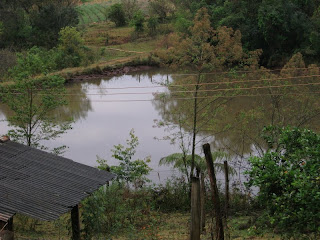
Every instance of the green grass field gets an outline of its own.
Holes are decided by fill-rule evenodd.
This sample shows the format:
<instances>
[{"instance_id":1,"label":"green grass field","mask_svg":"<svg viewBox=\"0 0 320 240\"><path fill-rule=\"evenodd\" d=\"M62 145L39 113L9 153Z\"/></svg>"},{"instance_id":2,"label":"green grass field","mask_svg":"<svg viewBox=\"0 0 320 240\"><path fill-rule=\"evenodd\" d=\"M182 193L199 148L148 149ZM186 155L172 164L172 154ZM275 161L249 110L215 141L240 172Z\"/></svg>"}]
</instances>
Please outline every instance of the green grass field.
<instances>
[{"instance_id":1,"label":"green grass field","mask_svg":"<svg viewBox=\"0 0 320 240\"><path fill-rule=\"evenodd\" d=\"M117 1L105 1L98 3L93 1L88 3L77 6L77 10L79 14L80 25L87 25L91 23L102 22L106 20L106 18L105 14L109 6L116 2Z\"/></svg>"}]
</instances>

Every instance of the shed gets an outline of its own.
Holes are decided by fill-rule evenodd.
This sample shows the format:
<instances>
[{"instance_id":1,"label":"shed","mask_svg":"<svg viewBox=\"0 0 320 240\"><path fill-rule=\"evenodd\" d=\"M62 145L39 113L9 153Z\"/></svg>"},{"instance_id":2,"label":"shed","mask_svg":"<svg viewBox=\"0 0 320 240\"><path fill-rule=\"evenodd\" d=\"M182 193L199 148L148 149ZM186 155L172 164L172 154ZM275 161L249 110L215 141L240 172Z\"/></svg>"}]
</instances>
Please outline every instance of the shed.
<instances>
[{"instance_id":1,"label":"shed","mask_svg":"<svg viewBox=\"0 0 320 240\"><path fill-rule=\"evenodd\" d=\"M79 222L78 203L100 187L115 177L114 174L75 162L69 159L11 141L8 137L0 137L0 231L3 225L8 225L12 230L12 218L15 213L23 214L36 219L47 221L54 220L63 214L71 210L72 225L73 233L73 239L80 239Z\"/></svg>"}]
</instances>

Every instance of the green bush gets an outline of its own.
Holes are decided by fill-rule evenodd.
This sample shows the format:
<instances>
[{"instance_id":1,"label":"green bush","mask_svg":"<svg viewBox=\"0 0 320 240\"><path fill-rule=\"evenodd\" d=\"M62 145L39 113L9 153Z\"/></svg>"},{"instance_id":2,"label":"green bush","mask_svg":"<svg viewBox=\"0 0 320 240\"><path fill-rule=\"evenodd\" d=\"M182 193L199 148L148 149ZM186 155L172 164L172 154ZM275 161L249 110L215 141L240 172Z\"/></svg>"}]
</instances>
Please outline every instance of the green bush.
<instances>
[{"instance_id":1,"label":"green bush","mask_svg":"<svg viewBox=\"0 0 320 240\"><path fill-rule=\"evenodd\" d=\"M111 236L121 232L128 231L138 232L141 227L152 224L158 221L158 218L151 213L152 207L152 198L147 189L143 189L132 191L122 185L116 182L108 187L103 187L97 191L90 197L83 201L82 210L82 219L84 226L84 233L86 237L85 239L90 239L95 236Z\"/></svg>"},{"instance_id":2,"label":"green bush","mask_svg":"<svg viewBox=\"0 0 320 240\"><path fill-rule=\"evenodd\" d=\"M153 16L152 16L148 19L147 23L148 31L149 36L155 36L157 34L157 30L159 26L159 23L157 18Z\"/></svg>"},{"instance_id":3,"label":"green bush","mask_svg":"<svg viewBox=\"0 0 320 240\"><path fill-rule=\"evenodd\" d=\"M143 11L138 11L134 14L132 22L133 27L134 25L135 31L136 32L140 33L144 31L144 24L145 18L143 13L141 12Z\"/></svg>"},{"instance_id":4,"label":"green bush","mask_svg":"<svg viewBox=\"0 0 320 240\"><path fill-rule=\"evenodd\" d=\"M165 184L161 184L154 188L154 201L155 208L161 211L166 212L186 211L190 210L191 204L189 194L189 189L190 189L188 184L183 177L181 178L173 177L172 179L168 179Z\"/></svg>"},{"instance_id":5,"label":"green bush","mask_svg":"<svg viewBox=\"0 0 320 240\"><path fill-rule=\"evenodd\" d=\"M307 233L320 231L319 225L320 219L320 135L306 129L269 127L265 129L265 137L270 148L263 157L252 157L250 161L252 169L247 172L250 177L249 185L259 187L259 199L261 203L267 210L270 223L285 232L293 232Z\"/></svg>"},{"instance_id":6,"label":"green bush","mask_svg":"<svg viewBox=\"0 0 320 240\"><path fill-rule=\"evenodd\" d=\"M118 4L113 4L108 11L107 15L109 20L110 20L115 23L117 27L125 26L127 23L125 14L124 9L122 4L116 3Z\"/></svg>"},{"instance_id":7,"label":"green bush","mask_svg":"<svg viewBox=\"0 0 320 240\"><path fill-rule=\"evenodd\" d=\"M64 27L59 33L59 42L58 49L60 52L60 56L58 62L59 68L76 67L80 66L82 62L85 57L84 49L84 41L81 36L77 29L73 27Z\"/></svg>"}]
</instances>

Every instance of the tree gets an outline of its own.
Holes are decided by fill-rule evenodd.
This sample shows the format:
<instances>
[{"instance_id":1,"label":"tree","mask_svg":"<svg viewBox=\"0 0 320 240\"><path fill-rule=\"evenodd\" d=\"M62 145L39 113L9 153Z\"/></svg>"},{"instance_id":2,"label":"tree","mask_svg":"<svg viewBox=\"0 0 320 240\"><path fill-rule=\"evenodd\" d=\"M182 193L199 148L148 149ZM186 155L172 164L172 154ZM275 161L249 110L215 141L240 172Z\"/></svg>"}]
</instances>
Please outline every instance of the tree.
<instances>
[{"instance_id":1,"label":"tree","mask_svg":"<svg viewBox=\"0 0 320 240\"><path fill-rule=\"evenodd\" d=\"M190 171L192 156L190 155L185 156L183 153L174 153L160 159L159 164L160 166L163 165L171 166L176 169L178 169L183 175L184 173L187 179L189 183L190 181L189 177L190 175ZM212 153L212 158L214 162L215 168L218 172L224 171L224 165L225 164L217 162L220 160L227 159L231 158L230 157L227 153L219 151ZM206 159L198 155L195 155L195 167L199 173L205 173L207 168ZM234 169L230 168L229 169L230 173L233 174L235 173Z\"/></svg>"},{"instance_id":2,"label":"tree","mask_svg":"<svg viewBox=\"0 0 320 240\"><path fill-rule=\"evenodd\" d=\"M32 0L28 1L24 0L5 0L0 2L0 21L3 21L4 32L0 42L0 46L4 47L8 46L22 47L34 46L35 45L51 48L56 45L58 38L58 34L61 28L68 26L76 26L78 23L78 15L75 9L76 1L72 0L44 0L46 1Z\"/></svg>"},{"instance_id":3,"label":"tree","mask_svg":"<svg viewBox=\"0 0 320 240\"><path fill-rule=\"evenodd\" d=\"M124 10L123 7L123 5L119 3L115 4L113 4L108 11L107 15L110 20L115 23L117 27L121 27L126 25L127 23Z\"/></svg>"},{"instance_id":4,"label":"tree","mask_svg":"<svg viewBox=\"0 0 320 240\"><path fill-rule=\"evenodd\" d=\"M270 149L261 157L253 157L249 160L252 168L246 173L250 176L249 186L255 186L259 187L259 193L258 197L262 205L266 208L268 221L274 226L283 231L292 235L295 233L310 233L315 232L319 233L320 209L320 177L319 173L320 165L320 135L306 129L290 128L291 127L280 128L271 126L264 129L264 133L265 139Z\"/></svg>"},{"instance_id":5,"label":"tree","mask_svg":"<svg viewBox=\"0 0 320 240\"><path fill-rule=\"evenodd\" d=\"M138 159L136 160L132 160L136 152L136 148L139 143L137 136L135 136L133 128L130 133L130 139L127 139L126 144L127 142L127 147L120 144L113 147L115 148L111 150L113 154L112 157L119 161L119 166L109 166L106 160L101 158L98 156L97 162L100 164L99 168L103 170L107 170L111 171L117 175L117 181L126 183L129 188L129 184L133 184L136 188L149 180L146 177L152 169L147 165L150 161L150 156L143 160Z\"/></svg>"},{"instance_id":6,"label":"tree","mask_svg":"<svg viewBox=\"0 0 320 240\"><path fill-rule=\"evenodd\" d=\"M192 134L191 166L190 179L194 174L195 161L196 151L196 139L202 128L209 122L214 122L216 114L221 111L224 105L228 100L225 93L216 92L211 94L210 91L214 90L218 86L208 85L204 83L214 82L216 80L203 74L214 69L215 71L227 68L236 68L240 65L246 69L252 69L257 68L256 61L259 57L259 51L252 52L248 54L243 51L241 41L241 33L225 27L214 30L211 26L207 9L203 8L197 12L193 22L193 26L190 29L190 36L184 37L174 34L171 35L167 50L159 51L153 55L159 60L161 64L176 68L187 67L193 70L193 74L189 77L184 77L174 82L169 88L172 92L171 96L165 97L165 99L172 97L172 101L177 103L169 105L171 109L170 114L178 117L179 119L171 119L168 121L182 122L185 129ZM182 87L177 91L177 85ZM210 113L207 111L211 106ZM179 96L179 100L174 99ZM184 112L180 115L178 112ZM159 100L162 99L160 95Z\"/></svg>"},{"instance_id":7,"label":"tree","mask_svg":"<svg viewBox=\"0 0 320 240\"><path fill-rule=\"evenodd\" d=\"M74 27L64 27L59 33L59 40L58 49L60 52L61 56L57 59L59 68L73 67L77 67L81 65L83 61L86 57L84 50L84 41L81 36L79 31Z\"/></svg>"},{"instance_id":8,"label":"tree","mask_svg":"<svg viewBox=\"0 0 320 240\"><path fill-rule=\"evenodd\" d=\"M45 146L44 141L51 141L60 136L66 131L71 128L71 121L63 123L58 123L51 114L55 110L59 107L66 104L63 95L65 91L64 84L65 80L61 76L45 75L46 67L46 63L42 62L40 56L35 52L29 52L26 56L18 55L17 65L11 71L11 76L13 77L14 83L6 88L1 95L2 100L12 110L13 114L8 117L9 122L14 128L9 131L9 135L15 140L24 144L45 150L49 149ZM66 146L62 146L52 150L59 155Z\"/></svg>"},{"instance_id":9,"label":"tree","mask_svg":"<svg viewBox=\"0 0 320 240\"><path fill-rule=\"evenodd\" d=\"M165 0L150 0L149 3L149 11L150 15L154 15L158 16L159 22L163 23L164 22L167 20L168 16L174 12L174 5L169 2L171 1Z\"/></svg>"},{"instance_id":10,"label":"tree","mask_svg":"<svg viewBox=\"0 0 320 240\"><path fill-rule=\"evenodd\" d=\"M155 36L157 34L157 30L159 25L158 19L154 16L150 16L148 20L147 21L148 32L149 36Z\"/></svg>"},{"instance_id":11,"label":"tree","mask_svg":"<svg viewBox=\"0 0 320 240\"><path fill-rule=\"evenodd\" d=\"M140 33L144 31L144 26L145 18L142 11L137 11L134 15L132 22L132 23L135 28L135 32Z\"/></svg>"}]
</instances>

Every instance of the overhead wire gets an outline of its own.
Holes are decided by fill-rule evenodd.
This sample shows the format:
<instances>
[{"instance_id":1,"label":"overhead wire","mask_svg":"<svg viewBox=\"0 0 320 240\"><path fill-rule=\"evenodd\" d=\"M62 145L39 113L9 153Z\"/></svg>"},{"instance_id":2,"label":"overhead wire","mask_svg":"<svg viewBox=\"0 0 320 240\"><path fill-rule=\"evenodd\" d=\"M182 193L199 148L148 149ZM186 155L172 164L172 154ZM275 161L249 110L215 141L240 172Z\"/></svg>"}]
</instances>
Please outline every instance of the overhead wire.
<instances>
[{"instance_id":1,"label":"overhead wire","mask_svg":"<svg viewBox=\"0 0 320 240\"><path fill-rule=\"evenodd\" d=\"M197 97L198 100L199 99L205 99L224 98L228 98L247 97L253 97L272 96L284 96L288 95L297 96L302 96L308 94L320 94L320 91L317 92L313 91L311 92L290 93L281 94L277 93L271 94L260 94L251 95L249 94L245 95L241 95L221 96L215 96ZM128 99L108 100L103 100L87 99L88 102L103 103L112 103L119 102L117 103L126 102L149 102L156 101L153 99ZM196 99L195 97L187 97L183 98L170 98L173 100L192 100ZM84 102L82 101L75 101L71 100L68 102Z\"/></svg>"},{"instance_id":2,"label":"overhead wire","mask_svg":"<svg viewBox=\"0 0 320 240\"><path fill-rule=\"evenodd\" d=\"M306 86L320 85L320 82L312 82L310 83L301 83L289 84L262 86L245 87L245 88L241 87L231 88L211 89L197 90L190 90L174 91L170 91L170 94L181 93L185 93L206 92L221 92L230 91L251 90L265 89L276 88L285 88L289 87ZM121 92L119 93L80 93L82 94L76 93L61 93L55 95L68 96L76 96L85 94L87 96L106 96L111 95L109 96L120 95L135 95L164 94L169 92ZM11 93L14 95L21 95L21 93ZM37 95L46 95L41 93Z\"/></svg>"},{"instance_id":3,"label":"overhead wire","mask_svg":"<svg viewBox=\"0 0 320 240\"><path fill-rule=\"evenodd\" d=\"M271 81L287 80L305 78L320 77L320 75L304 75L302 76L289 77L275 78L265 78L261 79L245 80L227 81L215 82L207 83L203 83L195 84L197 83L185 84L169 84L150 86L144 86L138 87L134 86L124 87L114 87L88 88L83 88L83 90L115 90L134 89L138 89L157 88L178 87L195 86L218 85L227 84L244 83L248 83L266 81Z\"/></svg>"}]
</instances>

